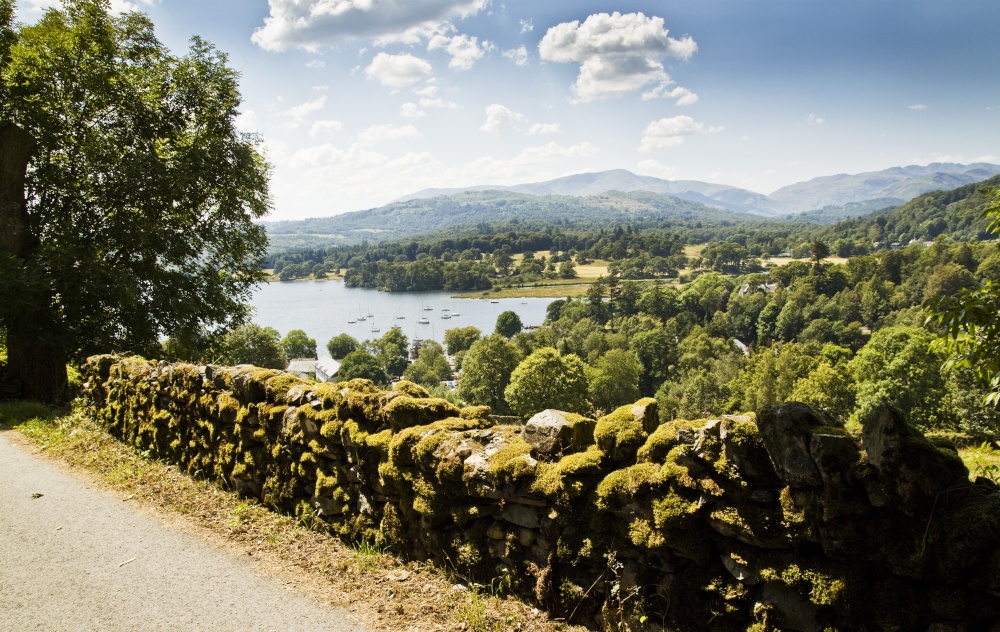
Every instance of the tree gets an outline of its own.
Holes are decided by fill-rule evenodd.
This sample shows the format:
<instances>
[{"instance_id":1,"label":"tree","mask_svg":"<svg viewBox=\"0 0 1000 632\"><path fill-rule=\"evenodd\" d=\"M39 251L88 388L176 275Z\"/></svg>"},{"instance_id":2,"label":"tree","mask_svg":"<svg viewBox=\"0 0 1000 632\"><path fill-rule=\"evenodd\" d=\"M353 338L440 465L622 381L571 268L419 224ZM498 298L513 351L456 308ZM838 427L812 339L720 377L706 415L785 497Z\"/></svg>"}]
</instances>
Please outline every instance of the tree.
<instances>
[{"instance_id":1,"label":"tree","mask_svg":"<svg viewBox=\"0 0 1000 632\"><path fill-rule=\"evenodd\" d=\"M434 340L427 340L421 344L417 360L408 366L403 373L404 378L418 384L429 386L433 386L451 378L451 368L444 356L444 348Z\"/></svg>"},{"instance_id":2,"label":"tree","mask_svg":"<svg viewBox=\"0 0 1000 632\"><path fill-rule=\"evenodd\" d=\"M589 408L587 397L587 383L585 366L581 359L573 354L562 356L555 348L543 347L534 351L518 365L511 375L510 382L504 391L504 395L516 415L528 417L545 409L556 409L570 412L585 413Z\"/></svg>"},{"instance_id":3,"label":"tree","mask_svg":"<svg viewBox=\"0 0 1000 632\"><path fill-rule=\"evenodd\" d=\"M333 359L342 359L352 352L357 350L360 346L359 342L348 334L342 333L330 339L327 344L327 349Z\"/></svg>"},{"instance_id":4,"label":"tree","mask_svg":"<svg viewBox=\"0 0 1000 632\"><path fill-rule=\"evenodd\" d=\"M473 343L480 339L482 332L477 328L473 326L467 326L445 330L444 341L449 355L454 355L461 351L469 349Z\"/></svg>"},{"instance_id":5,"label":"tree","mask_svg":"<svg viewBox=\"0 0 1000 632\"><path fill-rule=\"evenodd\" d=\"M226 364L234 365L241 364L251 364L262 368L285 369L288 364L288 359L283 351L279 341L280 335L278 331L272 328L249 323L235 328L224 336L222 343L221 361Z\"/></svg>"},{"instance_id":6,"label":"tree","mask_svg":"<svg viewBox=\"0 0 1000 632\"><path fill-rule=\"evenodd\" d=\"M638 386L642 367L633 351L618 349L611 349L598 359L596 365L588 371L588 393L590 401L594 407L608 413L623 405L633 403L639 399L640 393Z\"/></svg>"},{"instance_id":7,"label":"tree","mask_svg":"<svg viewBox=\"0 0 1000 632\"><path fill-rule=\"evenodd\" d=\"M983 403L996 406L1000 403L1000 282L990 278L978 289L963 288L957 295L935 298L930 301L931 314L927 322L937 321L937 336L933 347L948 354L944 366L946 370L971 370L980 383L988 390ZM988 231L996 235L1000 233L1000 187L993 187L982 194L991 200L983 214L989 220Z\"/></svg>"},{"instance_id":8,"label":"tree","mask_svg":"<svg viewBox=\"0 0 1000 632\"><path fill-rule=\"evenodd\" d=\"M945 359L944 354L930 348L934 337L923 329L904 327L886 327L876 332L848 365L848 369L856 383L857 405L853 418L860 420L879 403L886 403L906 414L914 425L923 429L938 429L951 425L953 418L946 401L947 386L941 372L941 366Z\"/></svg>"},{"instance_id":9,"label":"tree","mask_svg":"<svg viewBox=\"0 0 1000 632\"><path fill-rule=\"evenodd\" d=\"M348 354L342 361L337 377L340 382L358 378L370 380L379 385L385 386L390 383L389 378L378 359L367 351L363 349L358 349Z\"/></svg>"},{"instance_id":10,"label":"tree","mask_svg":"<svg viewBox=\"0 0 1000 632\"><path fill-rule=\"evenodd\" d=\"M388 375L393 376L401 376L409 364L408 339L399 329L390 328L381 338L366 344L370 345L372 352Z\"/></svg>"},{"instance_id":11,"label":"tree","mask_svg":"<svg viewBox=\"0 0 1000 632\"><path fill-rule=\"evenodd\" d=\"M290 358L311 358L313 359L317 357L316 344L316 340L308 337L305 331L300 329L291 330L290 332L279 342L286 356Z\"/></svg>"},{"instance_id":12,"label":"tree","mask_svg":"<svg viewBox=\"0 0 1000 632\"><path fill-rule=\"evenodd\" d=\"M513 337L523 329L522 321L516 312L509 310L503 312L498 316L495 328L495 332L507 338Z\"/></svg>"},{"instance_id":13,"label":"tree","mask_svg":"<svg viewBox=\"0 0 1000 632\"><path fill-rule=\"evenodd\" d=\"M153 353L160 338L197 330L230 328L247 320L246 299L262 276L260 264L267 244L263 228L253 222L269 210L268 168L259 150L259 139L238 132L234 124L240 102L236 72L227 67L226 55L196 37L186 57L171 56L155 37L150 20L139 13L110 16L108 0L65 0L63 10L49 10L36 24L12 26L13 0L0 0L0 199L0 296L0 326L8 331L9 369L19 375L33 398L52 400L66 381L65 360L114 349Z\"/></svg>"},{"instance_id":14,"label":"tree","mask_svg":"<svg viewBox=\"0 0 1000 632\"><path fill-rule=\"evenodd\" d=\"M826 411L834 417L842 420L846 419L854 408L855 400L854 385L849 374L838 368L834 368L828 362L823 362L807 376L796 381L789 399L805 403L815 409Z\"/></svg>"},{"instance_id":15,"label":"tree","mask_svg":"<svg viewBox=\"0 0 1000 632\"><path fill-rule=\"evenodd\" d=\"M508 414L510 409L504 395L505 389L509 383L511 374L518 365L522 357L516 345L501 335L495 334L479 340L470 347L463 361L460 382L460 394L468 403L476 405L489 405L496 414Z\"/></svg>"},{"instance_id":16,"label":"tree","mask_svg":"<svg viewBox=\"0 0 1000 632\"><path fill-rule=\"evenodd\" d=\"M810 259L813 263L813 273L818 274L821 268L822 261L830 256L830 248L824 241L816 240L809 245L810 255Z\"/></svg>"}]
</instances>

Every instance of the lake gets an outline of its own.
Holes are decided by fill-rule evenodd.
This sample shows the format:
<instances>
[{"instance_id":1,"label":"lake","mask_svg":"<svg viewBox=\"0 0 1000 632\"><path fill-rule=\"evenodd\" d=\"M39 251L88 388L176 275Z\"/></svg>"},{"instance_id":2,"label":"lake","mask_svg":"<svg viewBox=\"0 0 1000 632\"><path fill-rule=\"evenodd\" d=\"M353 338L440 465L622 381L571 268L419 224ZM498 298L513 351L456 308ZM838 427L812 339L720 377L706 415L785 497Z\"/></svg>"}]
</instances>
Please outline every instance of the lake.
<instances>
[{"instance_id":1,"label":"lake","mask_svg":"<svg viewBox=\"0 0 1000 632\"><path fill-rule=\"evenodd\" d=\"M370 289L348 288L340 280L262 283L249 301L255 310L252 319L257 325L273 327L283 336L293 329L301 329L317 341L319 357L329 357L325 344L335 335L346 333L361 341L380 337L394 325L399 325L411 342L416 338L443 341L445 330L474 325L486 335L493 333L498 315L507 310L516 312L525 326L540 325L544 321L547 307L554 299L545 298L493 299L456 299L448 292L388 293Z\"/></svg>"}]
</instances>

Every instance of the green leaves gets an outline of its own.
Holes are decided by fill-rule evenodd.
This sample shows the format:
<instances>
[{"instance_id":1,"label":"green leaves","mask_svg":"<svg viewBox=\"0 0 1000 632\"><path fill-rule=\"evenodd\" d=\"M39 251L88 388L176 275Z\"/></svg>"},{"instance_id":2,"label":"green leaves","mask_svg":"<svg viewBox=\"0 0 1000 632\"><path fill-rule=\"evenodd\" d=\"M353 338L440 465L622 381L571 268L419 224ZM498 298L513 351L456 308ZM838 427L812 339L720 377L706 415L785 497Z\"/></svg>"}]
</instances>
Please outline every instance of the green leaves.
<instances>
[{"instance_id":1,"label":"green leaves","mask_svg":"<svg viewBox=\"0 0 1000 632\"><path fill-rule=\"evenodd\" d=\"M1000 403L1000 283L994 280L987 280L980 288L962 288L957 294L932 298L928 302L930 314L927 318L927 324L936 323L937 337L932 344L932 348L950 355L943 365L946 370L969 369L989 390L984 399L984 404L996 406ZM982 214L987 219L989 232L1000 235L1000 187L994 187L982 193L986 199L992 200Z\"/></svg>"},{"instance_id":2,"label":"green leaves","mask_svg":"<svg viewBox=\"0 0 1000 632\"><path fill-rule=\"evenodd\" d=\"M262 276L259 265L267 244L263 229L252 222L269 211L268 170L256 139L240 133L234 124L240 101L236 72L226 65L226 55L196 37L187 56L175 57L156 39L150 19L136 12L112 17L107 1L67 0L62 10L50 10L35 24L10 28L11 1L0 0L0 119L11 120L34 136L37 148L27 179L28 210L33 233L40 244L31 254L32 264L45 273L35 286L36 308L54 314L51 328L71 357L114 349L144 351L156 348L158 338L184 331L232 327L246 320L245 300Z\"/></svg>"}]
</instances>

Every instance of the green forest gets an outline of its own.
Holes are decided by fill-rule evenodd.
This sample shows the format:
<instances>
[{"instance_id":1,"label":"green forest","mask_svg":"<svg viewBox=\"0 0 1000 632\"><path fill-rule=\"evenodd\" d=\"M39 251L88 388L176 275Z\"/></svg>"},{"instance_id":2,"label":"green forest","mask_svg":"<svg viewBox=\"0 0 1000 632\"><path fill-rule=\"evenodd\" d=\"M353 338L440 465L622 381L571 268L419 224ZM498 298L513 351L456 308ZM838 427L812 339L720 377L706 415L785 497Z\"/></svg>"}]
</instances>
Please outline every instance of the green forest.
<instances>
[{"instance_id":1,"label":"green forest","mask_svg":"<svg viewBox=\"0 0 1000 632\"><path fill-rule=\"evenodd\" d=\"M554 300L544 325L535 330L497 333L453 349L461 376L455 401L489 405L498 413L527 416L549 407L596 416L643 396L656 396L662 420L758 410L790 400L802 401L842 421L855 423L878 403L891 402L924 430L963 434L971 441L1000 431L1000 414L984 401L991 389L970 365L943 372L948 346L935 343L943 321L927 319L944 298L975 293L1000 277L1000 256L986 215L994 200L984 192L1000 183L996 177L983 183L924 195L904 205L829 225L744 218L743 223L692 219L653 226L574 227L536 222L478 226L456 236L435 236L349 247L290 251L270 256L269 263L285 279L318 267L343 272L346 285L387 291L472 290L573 278L575 266L595 260L608 261L607 274L587 285L584 297ZM435 387L450 371L424 371L421 357L406 376L423 375L426 386ZM405 372L389 370L382 342L368 342L370 358L380 358L385 380ZM529 383L562 384L564 392L524 395ZM796 258L776 266L770 258L784 255ZM426 353L441 367L438 349Z\"/></svg>"}]
</instances>

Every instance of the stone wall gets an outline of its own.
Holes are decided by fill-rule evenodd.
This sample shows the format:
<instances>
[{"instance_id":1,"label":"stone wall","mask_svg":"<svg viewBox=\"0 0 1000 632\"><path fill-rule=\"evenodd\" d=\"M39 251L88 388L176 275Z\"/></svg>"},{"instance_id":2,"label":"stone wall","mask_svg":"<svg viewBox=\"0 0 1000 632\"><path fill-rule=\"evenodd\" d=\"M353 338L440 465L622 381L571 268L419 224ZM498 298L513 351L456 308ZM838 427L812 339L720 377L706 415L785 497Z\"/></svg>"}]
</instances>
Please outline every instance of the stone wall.
<instances>
[{"instance_id":1,"label":"stone wall","mask_svg":"<svg viewBox=\"0 0 1000 632\"><path fill-rule=\"evenodd\" d=\"M496 424L485 407L459 409L406 381L386 393L364 380L322 385L270 370L154 363L138 358L96 356L85 366L85 398L92 414L122 440L280 510L320 519L344 539L371 542L412 558L427 559L469 580L510 590L575 623L632 629L721 630L1000 630L1000 492L986 480L973 483L952 445L927 441L890 408L877 409L866 421L860 439L803 405L791 403L753 415L658 424L654 400L646 399L597 420L548 410L524 425Z\"/></svg>"}]
</instances>

